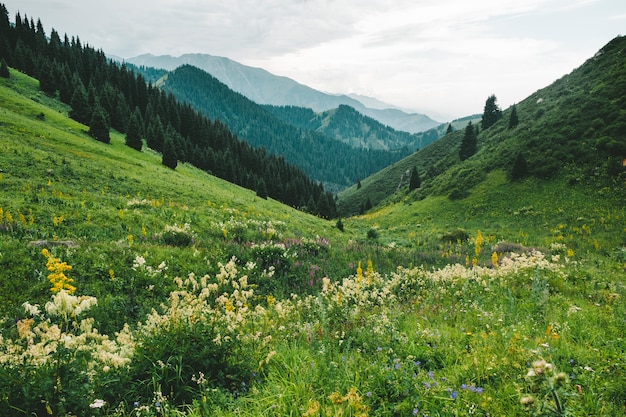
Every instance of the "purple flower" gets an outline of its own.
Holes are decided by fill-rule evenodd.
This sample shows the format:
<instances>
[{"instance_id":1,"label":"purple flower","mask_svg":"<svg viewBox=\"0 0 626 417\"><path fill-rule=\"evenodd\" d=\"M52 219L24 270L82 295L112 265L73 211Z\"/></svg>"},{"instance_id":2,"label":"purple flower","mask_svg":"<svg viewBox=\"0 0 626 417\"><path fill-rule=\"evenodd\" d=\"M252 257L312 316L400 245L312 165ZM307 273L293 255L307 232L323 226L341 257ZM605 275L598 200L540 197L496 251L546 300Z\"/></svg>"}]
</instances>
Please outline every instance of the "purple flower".
<instances>
[{"instance_id":1,"label":"purple flower","mask_svg":"<svg viewBox=\"0 0 626 417\"><path fill-rule=\"evenodd\" d=\"M461 387L461 389L466 390L468 389L468 385L466 384L462 384Z\"/></svg>"},{"instance_id":2,"label":"purple flower","mask_svg":"<svg viewBox=\"0 0 626 417\"><path fill-rule=\"evenodd\" d=\"M458 395L457 391L452 391L450 394L450 398L454 400L456 399Z\"/></svg>"},{"instance_id":3,"label":"purple flower","mask_svg":"<svg viewBox=\"0 0 626 417\"><path fill-rule=\"evenodd\" d=\"M434 373L431 371L430 370L427 374L430 379L434 379Z\"/></svg>"},{"instance_id":4,"label":"purple flower","mask_svg":"<svg viewBox=\"0 0 626 417\"><path fill-rule=\"evenodd\" d=\"M418 408L414 408L413 411L413 415L415 415L419 414L419 410Z\"/></svg>"}]
</instances>

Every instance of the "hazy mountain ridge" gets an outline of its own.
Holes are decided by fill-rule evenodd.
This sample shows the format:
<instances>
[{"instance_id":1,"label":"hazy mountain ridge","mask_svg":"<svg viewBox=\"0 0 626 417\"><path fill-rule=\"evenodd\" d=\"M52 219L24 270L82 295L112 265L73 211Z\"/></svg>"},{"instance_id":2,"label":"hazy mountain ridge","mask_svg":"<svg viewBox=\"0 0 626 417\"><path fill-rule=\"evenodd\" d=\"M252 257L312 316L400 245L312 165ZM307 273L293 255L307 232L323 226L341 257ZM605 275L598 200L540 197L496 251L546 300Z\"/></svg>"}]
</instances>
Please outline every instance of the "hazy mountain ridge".
<instances>
[{"instance_id":1,"label":"hazy mountain ridge","mask_svg":"<svg viewBox=\"0 0 626 417\"><path fill-rule=\"evenodd\" d=\"M424 131L437 126L440 122L435 121L425 115L416 113L408 113L394 106L389 106L395 108L381 108L385 104L375 99L369 99L368 103L378 103L377 108L369 108L358 99L345 95L336 95L324 93L297 82L287 77L274 75L264 69L247 66L225 57L221 57L204 54L185 54L178 57L173 57L169 55L155 56L151 54L145 54L125 60L131 64L165 69L170 71L182 65L187 64L200 68L209 73L233 90L242 94L256 103L283 106L291 105L310 108L317 112L325 111L344 105L350 106L362 113L396 129L413 133Z\"/></svg>"}]
</instances>

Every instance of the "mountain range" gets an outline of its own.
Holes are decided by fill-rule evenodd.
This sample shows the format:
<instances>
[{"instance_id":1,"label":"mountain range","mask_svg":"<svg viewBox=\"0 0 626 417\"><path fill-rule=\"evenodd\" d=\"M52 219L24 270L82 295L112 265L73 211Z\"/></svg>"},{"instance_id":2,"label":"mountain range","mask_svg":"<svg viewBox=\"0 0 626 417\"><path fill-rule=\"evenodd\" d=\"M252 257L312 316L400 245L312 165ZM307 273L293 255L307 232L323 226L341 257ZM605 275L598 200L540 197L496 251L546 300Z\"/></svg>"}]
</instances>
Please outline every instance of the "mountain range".
<instances>
[{"instance_id":1,"label":"mountain range","mask_svg":"<svg viewBox=\"0 0 626 417\"><path fill-rule=\"evenodd\" d=\"M266 104L278 106L294 106L310 108L317 112L327 111L345 105L352 107L361 113L397 130L412 133L423 132L442 124L425 115L417 113L408 113L403 110L370 97L355 95L338 95L321 92L287 77L275 75L263 69L244 65L228 58L203 54L185 54L178 57L167 55L156 56L151 54L144 54L124 60L132 65L166 69L170 71L186 64L197 67L209 73L233 90L259 104Z\"/></svg>"}]
</instances>

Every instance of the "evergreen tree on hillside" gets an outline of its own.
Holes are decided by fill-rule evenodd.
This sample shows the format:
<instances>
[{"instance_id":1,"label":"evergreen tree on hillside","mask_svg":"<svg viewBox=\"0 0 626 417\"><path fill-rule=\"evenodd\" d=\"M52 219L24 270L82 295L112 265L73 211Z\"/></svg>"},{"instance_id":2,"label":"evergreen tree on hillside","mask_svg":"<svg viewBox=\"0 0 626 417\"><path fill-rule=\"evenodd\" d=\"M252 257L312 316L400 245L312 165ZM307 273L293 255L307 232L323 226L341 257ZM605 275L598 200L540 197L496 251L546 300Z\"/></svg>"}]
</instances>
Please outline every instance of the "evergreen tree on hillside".
<instances>
[{"instance_id":1,"label":"evergreen tree on hillside","mask_svg":"<svg viewBox=\"0 0 626 417\"><path fill-rule=\"evenodd\" d=\"M509 126L508 124L509 129L516 127L519 123L519 119L518 118L516 108L516 104L512 105L511 112L509 120Z\"/></svg>"},{"instance_id":2,"label":"evergreen tree on hillside","mask_svg":"<svg viewBox=\"0 0 626 417\"><path fill-rule=\"evenodd\" d=\"M256 195L261 198L266 199L268 198L268 192L267 187L265 181L261 178L258 182L256 186Z\"/></svg>"},{"instance_id":3,"label":"evergreen tree on hillside","mask_svg":"<svg viewBox=\"0 0 626 417\"><path fill-rule=\"evenodd\" d=\"M527 176L529 172L528 171L528 165L523 153L519 152L517 155L512 167L511 174L511 180L515 181L523 178Z\"/></svg>"},{"instance_id":4,"label":"evergreen tree on hillside","mask_svg":"<svg viewBox=\"0 0 626 417\"><path fill-rule=\"evenodd\" d=\"M53 71L53 69L48 60L44 60L39 70L39 84L41 91L50 96L54 96L57 89L57 85L55 77Z\"/></svg>"},{"instance_id":5,"label":"evergreen tree on hillside","mask_svg":"<svg viewBox=\"0 0 626 417\"><path fill-rule=\"evenodd\" d=\"M8 66L4 58L3 57L0 61L0 77L5 78L9 78L10 76Z\"/></svg>"},{"instance_id":6,"label":"evergreen tree on hillside","mask_svg":"<svg viewBox=\"0 0 626 417\"><path fill-rule=\"evenodd\" d=\"M453 132L454 130L451 123L449 123L446 130L446 135Z\"/></svg>"},{"instance_id":7,"label":"evergreen tree on hillside","mask_svg":"<svg viewBox=\"0 0 626 417\"><path fill-rule=\"evenodd\" d=\"M414 166L411 172L410 180L409 185L409 191L411 191L420 188L421 184L421 180L416 166Z\"/></svg>"},{"instance_id":8,"label":"evergreen tree on hillside","mask_svg":"<svg viewBox=\"0 0 626 417\"><path fill-rule=\"evenodd\" d=\"M136 150L141 151L142 147L142 131L141 114L139 108L135 108L135 110L131 116L126 130L125 144L130 147Z\"/></svg>"},{"instance_id":9,"label":"evergreen tree on hillside","mask_svg":"<svg viewBox=\"0 0 626 417\"><path fill-rule=\"evenodd\" d=\"M482 129L485 130L492 126L494 124L502 117L502 113L500 107L496 104L497 99L495 95L490 95L486 101L482 118L481 125Z\"/></svg>"},{"instance_id":10,"label":"evergreen tree on hillside","mask_svg":"<svg viewBox=\"0 0 626 417\"><path fill-rule=\"evenodd\" d=\"M80 123L88 124L90 120L92 112L89 103L87 92L82 82L79 77L75 74L73 84L73 92L71 102L70 104L71 108L69 116Z\"/></svg>"},{"instance_id":11,"label":"evergreen tree on hillside","mask_svg":"<svg viewBox=\"0 0 626 417\"><path fill-rule=\"evenodd\" d=\"M462 139L459 151L459 157L462 162L467 159L476 153L477 149L477 135L473 125L470 120L465 129L464 135Z\"/></svg>"},{"instance_id":12,"label":"evergreen tree on hillside","mask_svg":"<svg viewBox=\"0 0 626 417\"><path fill-rule=\"evenodd\" d=\"M162 164L172 169L176 168L178 161L177 153L173 139L170 135L166 135L164 139L162 155Z\"/></svg>"},{"instance_id":13,"label":"evergreen tree on hillside","mask_svg":"<svg viewBox=\"0 0 626 417\"><path fill-rule=\"evenodd\" d=\"M89 124L90 128L88 133L93 137L99 141L105 143L110 143L109 127L107 121L107 117L104 110L101 106L97 105L95 107Z\"/></svg>"}]
</instances>

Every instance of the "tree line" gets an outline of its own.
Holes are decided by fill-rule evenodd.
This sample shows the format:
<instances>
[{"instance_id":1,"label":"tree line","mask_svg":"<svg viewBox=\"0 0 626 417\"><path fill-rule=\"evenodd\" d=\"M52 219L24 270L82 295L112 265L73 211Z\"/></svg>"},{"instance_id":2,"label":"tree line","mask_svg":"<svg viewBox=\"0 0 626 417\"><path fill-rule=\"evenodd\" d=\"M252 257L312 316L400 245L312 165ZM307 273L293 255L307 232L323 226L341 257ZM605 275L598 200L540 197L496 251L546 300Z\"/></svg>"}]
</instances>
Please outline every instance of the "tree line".
<instances>
[{"instance_id":1,"label":"tree line","mask_svg":"<svg viewBox=\"0 0 626 417\"><path fill-rule=\"evenodd\" d=\"M171 93L167 93L156 87L130 68L107 58L104 52L82 43L78 36L69 38L67 34L62 38L54 28L47 37L42 22L16 12L14 25L10 22L8 9L0 2L0 67L11 67L39 80L41 91L72 107L68 116L90 127L88 132L96 139L106 143L110 141L109 132L111 128L126 135L126 144L140 152L145 141L146 146L162 154L162 163L173 169L181 162L187 162L225 180L256 191L261 198L270 197L296 208L328 218L337 216L333 195L324 189L323 185L312 180L299 168L287 163L284 158L269 153L263 148L256 148L238 138L220 120L211 120L188 104L178 101Z\"/></svg>"}]
</instances>

